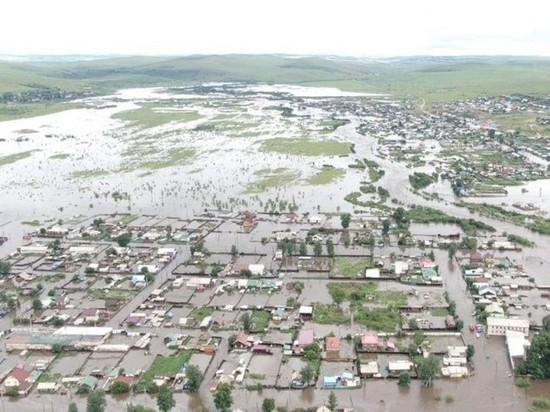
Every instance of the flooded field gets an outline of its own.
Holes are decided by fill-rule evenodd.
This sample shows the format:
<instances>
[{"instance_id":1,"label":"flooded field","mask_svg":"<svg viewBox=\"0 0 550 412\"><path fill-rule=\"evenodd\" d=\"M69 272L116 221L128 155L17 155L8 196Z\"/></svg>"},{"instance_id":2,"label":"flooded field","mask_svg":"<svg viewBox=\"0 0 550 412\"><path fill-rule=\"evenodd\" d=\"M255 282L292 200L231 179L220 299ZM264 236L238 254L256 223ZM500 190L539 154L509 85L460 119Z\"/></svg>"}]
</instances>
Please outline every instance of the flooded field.
<instances>
[{"instance_id":1,"label":"flooded field","mask_svg":"<svg viewBox=\"0 0 550 412\"><path fill-rule=\"evenodd\" d=\"M402 204L434 206L454 216L469 218L477 216L452 204L455 199L449 184L443 180L426 189L438 193L442 201L428 200L408 189L409 167L377 155L378 140L358 134L355 127L362 120L344 109L347 99L367 105L374 99L390 99L386 96L344 93L337 90L279 86L246 86L235 84L213 84L196 88L123 90L116 95L83 100L88 107L35 118L0 123L1 182L0 235L10 237L0 251L7 252L18 246L23 234L60 219L84 220L74 216L116 212L170 216L189 219L206 209L271 211L330 212L355 210L343 197L369 179L367 171L349 167L356 159L373 158L385 172L377 183ZM399 388L393 380L370 381L357 390L336 391L339 405L352 407L357 411L466 411L470 410L515 411L527 410L533 396L549 394L549 382L536 382L527 390L515 388L503 339L479 337L465 332L465 343L476 344L476 375L461 381L438 380L433 388L424 388L416 381L407 389ZM244 256L241 263L271 263L272 245L261 245L261 239L279 228L277 222L261 223L251 237L236 232L235 224L224 223L216 231L229 234L208 236L206 246L215 253L229 253L231 243L248 247L257 255ZM330 391L317 389L280 391L265 388L261 391L234 390L235 403L258 411L264 397L274 397L278 405L290 408L318 406L326 402ZM500 233L509 231L536 241L538 247L508 254L540 282L548 280L550 238L489 218L482 218ZM147 369L154 360L137 353L123 360L113 355L77 355L58 358L51 369L55 373L75 373L74 364L81 362L86 373L119 365L128 370ZM448 262L447 251L434 251L445 282L444 287L457 303L457 311L466 324L473 323L473 306L458 266ZM550 211L545 181L510 188L506 197L488 200L496 204L522 202L535 204L540 210ZM3 399L5 410L33 411L49 405L63 411L73 396L83 411L85 400L69 393L66 398L33 394L16 405ZM322 276L305 281L302 304L331 301ZM284 370L278 378L272 370L281 353L271 358L253 357L252 367L257 375L265 374L269 382L291 381ZM238 305L244 297L249 305L265 305L267 300L283 305L290 293L277 293L271 296L234 296L217 300L224 304ZM456 225L411 225L413 235L453 234L460 230ZM134 395L132 399L108 397L108 410L119 410L130 402L154 406L155 400L147 395ZM199 395L176 394L177 410L197 410L200 403ZM336 250L351 256L365 254L365 248L347 248L337 239ZM373 250L374 256L387 256L400 250L394 246L384 246ZM194 294L190 304L205 306L210 298L205 294ZM339 334L359 332L359 328L342 326ZM329 218L328 226L339 227L339 218ZM207 359L197 357L200 367L208 367ZM175 313L180 317L190 314L185 307ZM149 217L141 216L134 224L146 222ZM327 335L336 328L326 325ZM159 343L158 352L165 350Z\"/></svg>"}]
</instances>

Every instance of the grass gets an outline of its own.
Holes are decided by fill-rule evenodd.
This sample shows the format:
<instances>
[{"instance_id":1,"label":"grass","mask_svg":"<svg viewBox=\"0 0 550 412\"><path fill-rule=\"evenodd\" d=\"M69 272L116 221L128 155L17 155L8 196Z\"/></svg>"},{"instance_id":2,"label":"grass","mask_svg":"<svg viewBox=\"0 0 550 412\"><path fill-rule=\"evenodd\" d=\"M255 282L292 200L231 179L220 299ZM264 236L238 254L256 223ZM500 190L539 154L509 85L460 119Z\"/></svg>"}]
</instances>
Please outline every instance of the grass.
<instances>
[{"instance_id":1,"label":"grass","mask_svg":"<svg viewBox=\"0 0 550 412\"><path fill-rule=\"evenodd\" d=\"M550 219L535 215L527 215L514 211L510 211L498 206L485 203L471 203L460 201L454 203L455 205L466 208L471 211L504 221L513 223L519 226L525 227L535 232L550 236Z\"/></svg>"},{"instance_id":2,"label":"grass","mask_svg":"<svg viewBox=\"0 0 550 412\"><path fill-rule=\"evenodd\" d=\"M84 178L82 179L90 178L94 178L104 176L109 174L109 172L105 170L99 169L91 169L93 170L88 170L74 171L71 175L75 178Z\"/></svg>"},{"instance_id":3,"label":"grass","mask_svg":"<svg viewBox=\"0 0 550 412\"><path fill-rule=\"evenodd\" d=\"M349 154L351 145L348 143L341 142L334 139L328 139L318 140L303 138L272 138L260 142L260 150L264 152L272 152L291 155L302 156L339 156Z\"/></svg>"},{"instance_id":4,"label":"grass","mask_svg":"<svg viewBox=\"0 0 550 412\"><path fill-rule=\"evenodd\" d=\"M197 322L201 322L205 317L212 315L213 311L213 309L212 308L204 307L196 307L189 315L189 317L191 317L197 321Z\"/></svg>"},{"instance_id":5,"label":"grass","mask_svg":"<svg viewBox=\"0 0 550 412\"><path fill-rule=\"evenodd\" d=\"M407 301L407 297L405 293L398 291L378 291L378 284L374 282L331 282L326 285L329 291L330 297L341 296L345 300L368 305L372 305L393 306L397 307L406 305Z\"/></svg>"},{"instance_id":6,"label":"grass","mask_svg":"<svg viewBox=\"0 0 550 412\"><path fill-rule=\"evenodd\" d=\"M40 226L40 221L35 219L36 220L28 221L22 221L21 223L24 225L36 227Z\"/></svg>"},{"instance_id":7,"label":"grass","mask_svg":"<svg viewBox=\"0 0 550 412\"><path fill-rule=\"evenodd\" d=\"M138 215L128 214L126 215L124 215L119 221L119 223L123 225L127 225L138 218L139 217Z\"/></svg>"},{"instance_id":8,"label":"grass","mask_svg":"<svg viewBox=\"0 0 550 412\"><path fill-rule=\"evenodd\" d=\"M332 276L359 277L364 276L364 271L371 263L370 259L357 258L341 257L336 257L334 261L334 266L332 272Z\"/></svg>"},{"instance_id":9,"label":"grass","mask_svg":"<svg viewBox=\"0 0 550 412\"><path fill-rule=\"evenodd\" d=\"M549 399L545 397L538 397L534 399L532 404L535 409L538 410L550 410L550 399Z\"/></svg>"},{"instance_id":10,"label":"grass","mask_svg":"<svg viewBox=\"0 0 550 412\"><path fill-rule=\"evenodd\" d=\"M185 164L188 164L190 160L194 157L196 153L195 149L188 148L190 149L173 149L167 153L164 153L161 155L162 159L153 160L149 160L143 161L137 164L137 167L142 169L155 170L177 166Z\"/></svg>"},{"instance_id":11,"label":"grass","mask_svg":"<svg viewBox=\"0 0 550 412\"><path fill-rule=\"evenodd\" d=\"M0 105L0 121L14 120L18 119L29 118L45 115L61 112L67 110L76 109L86 107L82 104L58 102L52 103L33 103Z\"/></svg>"},{"instance_id":12,"label":"grass","mask_svg":"<svg viewBox=\"0 0 550 412\"><path fill-rule=\"evenodd\" d=\"M389 332L395 332L399 327L401 323L401 316L398 308L391 307L389 308L358 308L354 316L354 321L370 330Z\"/></svg>"},{"instance_id":13,"label":"grass","mask_svg":"<svg viewBox=\"0 0 550 412\"><path fill-rule=\"evenodd\" d=\"M436 309L431 309L430 312L431 315L437 317L445 317L449 315L449 313L447 309L443 308L434 308Z\"/></svg>"},{"instance_id":14,"label":"grass","mask_svg":"<svg viewBox=\"0 0 550 412\"><path fill-rule=\"evenodd\" d=\"M346 172L344 169L336 168L324 168L315 175L308 180L309 185L323 185L332 183L342 177L345 176Z\"/></svg>"},{"instance_id":15,"label":"grass","mask_svg":"<svg viewBox=\"0 0 550 412\"><path fill-rule=\"evenodd\" d=\"M314 322L321 324L330 325L345 325L350 323L350 316L346 313L339 307L337 307L330 305L325 305L319 303L315 305L314 312Z\"/></svg>"},{"instance_id":16,"label":"grass","mask_svg":"<svg viewBox=\"0 0 550 412\"><path fill-rule=\"evenodd\" d=\"M422 207L418 206L411 209L406 212L406 217L411 221L424 224L432 223L455 224L462 228L465 234L469 236L476 234L479 231L496 232L495 228L480 221L472 219L463 219L451 216L439 210L428 207Z\"/></svg>"},{"instance_id":17,"label":"grass","mask_svg":"<svg viewBox=\"0 0 550 412\"><path fill-rule=\"evenodd\" d=\"M136 392L144 391L152 384L155 377L158 376L174 377L191 358L192 352L190 351L184 351L172 356L165 357L158 354L149 368L143 375L136 388Z\"/></svg>"},{"instance_id":18,"label":"grass","mask_svg":"<svg viewBox=\"0 0 550 412\"><path fill-rule=\"evenodd\" d=\"M251 332L264 332L268 327L271 319L271 315L269 312L258 310L253 310L251 317L251 323L252 325Z\"/></svg>"},{"instance_id":19,"label":"grass","mask_svg":"<svg viewBox=\"0 0 550 412\"><path fill-rule=\"evenodd\" d=\"M31 156L34 151L35 150L28 150L30 151L26 151L13 154L4 156L0 156L0 166L11 164Z\"/></svg>"},{"instance_id":20,"label":"grass","mask_svg":"<svg viewBox=\"0 0 550 412\"><path fill-rule=\"evenodd\" d=\"M202 117L195 111L190 111L168 110L171 107L164 107L156 105L145 105L137 109L119 112L112 115L112 119L117 119L129 122L128 126L132 127L136 127L144 129L156 127L173 122L188 122L200 119Z\"/></svg>"},{"instance_id":21,"label":"grass","mask_svg":"<svg viewBox=\"0 0 550 412\"><path fill-rule=\"evenodd\" d=\"M70 157L70 155L69 154L61 153L60 154L56 154L49 157L49 159L56 160L62 160Z\"/></svg>"},{"instance_id":22,"label":"grass","mask_svg":"<svg viewBox=\"0 0 550 412\"><path fill-rule=\"evenodd\" d=\"M94 289L89 294L90 298L94 300L100 300L111 299L121 301L128 301L134 297L135 293L129 291L125 291L113 289L109 290L99 289Z\"/></svg>"},{"instance_id":23,"label":"grass","mask_svg":"<svg viewBox=\"0 0 550 412\"><path fill-rule=\"evenodd\" d=\"M255 172L256 180L252 182L247 186L246 193L249 194L255 194L262 193L272 188L285 186L295 182L299 179L301 173L285 168L278 168L274 169L262 169Z\"/></svg>"}]
</instances>

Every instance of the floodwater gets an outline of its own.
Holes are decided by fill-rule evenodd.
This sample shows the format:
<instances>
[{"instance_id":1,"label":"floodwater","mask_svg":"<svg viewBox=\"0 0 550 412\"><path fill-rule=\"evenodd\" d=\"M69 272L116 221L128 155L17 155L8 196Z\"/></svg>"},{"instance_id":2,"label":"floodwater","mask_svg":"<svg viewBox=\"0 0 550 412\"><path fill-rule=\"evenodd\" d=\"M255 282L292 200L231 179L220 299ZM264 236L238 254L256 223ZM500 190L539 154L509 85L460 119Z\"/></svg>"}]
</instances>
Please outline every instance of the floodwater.
<instances>
[{"instance_id":1,"label":"floodwater","mask_svg":"<svg viewBox=\"0 0 550 412\"><path fill-rule=\"evenodd\" d=\"M299 137L304 133L321 138L315 131L319 121L333 114L333 98L344 99L368 98L364 96L334 96L334 90L315 93L284 87L251 87L243 97L224 93L222 88L212 96L169 92L163 89L130 89L113 96L88 99L91 108L67 111L47 116L0 123L0 154L4 155L34 150L30 157L1 167L0 235L11 238L0 249L0 255L5 255L17 247L23 234L31 229L20 224L22 220L66 219L76 215L122 212L143 213L189 218L206 207L214 207L220 200L227 208L261 210L268 200L295 200L301 212L353 211L353 206L343 200L345 195L357 189L366 176L364 171L348 169L355 156L299 157L258 151L258 141L271 137ZM476 346L476 375L461 381L436 380L434 388L423 388L415 381L409 389L400 389L394 381L374 381L357 390L337 391L339 406L353 407L358 411L394 411L411 410L434 411L518 411L527 410L533 397L550 393L549 382L535 382L527 391L516 388L511 377L504 341L498 338L477 338L465 331L465 339ZM454 198L446 182L440 182L426 191L436 190L445 201L429 201L407 189L410 170L405 165L377 156L377 140L357 134L355 127L361 119L349 113L350 123L325 136L355 144L356 157L374 159L386 172L377 184L384 187L403 204L432 206L457 217L478 217L466 210L452 205ZM111 117L114 113L138 107L135 103L163 101L170 102L173 98L175 107L197 111L202 118L185 124L169 124L146 130L131 127ZM515 233L533 240L539 247L516 254L516 258L541 283L550 284L549 261L550 238L484 216L482 220L497 228L497 232ZM264 397L274 397L278 405L291 408L318 406L326 401L329 391L312 390L286 391L264 390L260 393L241 390L234 391L235 403L246 411L259 410ZM187 164L151 170L128 167L124 152L137 143L152 140L153 158L167 146L196 149L197 153ZM457 303L457 310L467 326L472 321L472 305L457 267L448 263L446 251L436 251L437 260L443 273L446 288ZM300 173L300 181L257 194L245 194L248 183L256 179L255 170L284 167ZM507 198L494 198L490 201L511 204L517 201L539 205L542 210L550 211L549 195L544 191L548 182L528 182L526 194L518 187L510 188ZM7 411L65 410L70 397L51 397L32 394L25 401L14 403L4 399L1 407ZM234 116L235 120L251 123L246 137L236 137L229 132L196 132L194 128L222 113ZM309 186L305 180L317 172L324 163L346 170L346 175L336 182L321 186ZM108 411L120 410L129 402L153 406L156 402L144 394L128 399L109 399ZM176 394L177 404L175 410L197 410L200 402L198 395ZM285 105L307 113L309 117L281 118L279 112L265 109L277 105ZM73 171L99 170L109 174L75 178ZM429 228L439 233L456 233L456 227L436 225ZM115 191L129 193L130 200L115 201L110 194ZM83 411L85 400L72 395ZM61 160L50 157L60 154L69 155ZM306 96L324 96L310 100Z\"/></svg>"}]
</instances>

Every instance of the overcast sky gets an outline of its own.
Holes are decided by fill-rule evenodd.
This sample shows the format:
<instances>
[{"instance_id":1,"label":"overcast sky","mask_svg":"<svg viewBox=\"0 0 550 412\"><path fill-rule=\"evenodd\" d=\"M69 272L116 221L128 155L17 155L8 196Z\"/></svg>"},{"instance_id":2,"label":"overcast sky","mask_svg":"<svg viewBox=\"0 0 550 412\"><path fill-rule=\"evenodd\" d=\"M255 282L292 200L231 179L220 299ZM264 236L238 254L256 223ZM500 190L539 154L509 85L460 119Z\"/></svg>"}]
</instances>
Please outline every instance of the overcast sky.
<instances>
[{"instance_id":1,"label":"overcast sky","mask_svg":"<svg viewBox=\"0 0 550 412\"><path fill-rule=\"evenodd\" d=\"M329 54L357 56L384 56L430 54L441 55L485 54L534 55L550 55L550 0L464 0L458 1L404 0L164 0L9 0L2 4L2 21L0 25L0 54L131 54L164 55L243 53Z\"/></svg>"}]
</instances>

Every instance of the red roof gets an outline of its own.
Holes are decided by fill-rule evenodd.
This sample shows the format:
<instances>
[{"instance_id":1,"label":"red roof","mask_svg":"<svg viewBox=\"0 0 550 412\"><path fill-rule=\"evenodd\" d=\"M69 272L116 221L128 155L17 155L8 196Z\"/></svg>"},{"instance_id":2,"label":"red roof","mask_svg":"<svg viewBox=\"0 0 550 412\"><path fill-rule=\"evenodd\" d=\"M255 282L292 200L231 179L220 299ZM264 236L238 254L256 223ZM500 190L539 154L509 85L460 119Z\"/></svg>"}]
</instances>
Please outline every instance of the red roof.
<instances>
[{"instance_id":1,"label":"red roof","mask_svg":"<svg viewBox=\"0 0 550 412\"><path fill-rule=\"evenodd\" d=\"M363 347L370 346L378 346L380 345L380 341L377 335L373 333L368 333L362 336L362 345Z\"/></svg>"},{"instance_id":2,"label":"red roof","mask_svg":"<svg viewBox=\"0 0 550 412\"><path fill-rule=\"evenodd\" d=\"M134 378L130 376L120 375L115 379L115 382L119 381L122 382L126 383L127 385L132 386L133 384Z\"/></svg>"},{"instance_id":3,"label":"red roof","mask_svg":"<svg viewBox=\"0 0 550 412\"><path fill-rule=\"evenodd\" d=\"M337 337L327 337L326 340L326 351L337 352L339 352L340 348L340 339Z\"/></svg>"}]
</instances>

